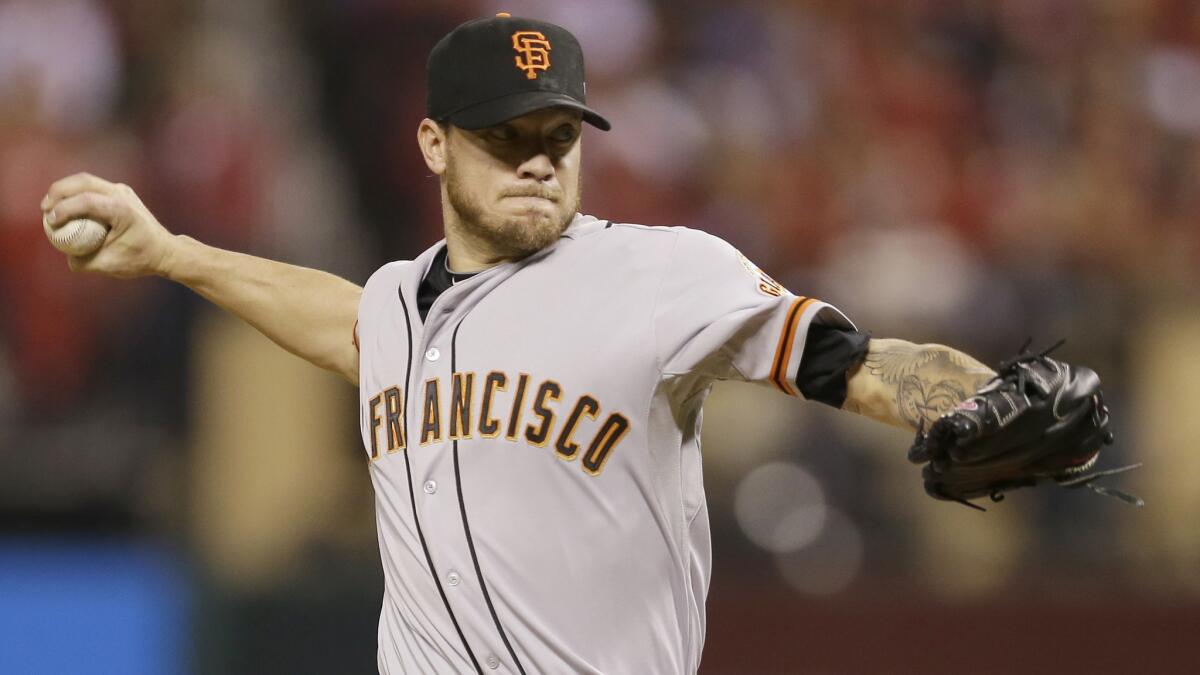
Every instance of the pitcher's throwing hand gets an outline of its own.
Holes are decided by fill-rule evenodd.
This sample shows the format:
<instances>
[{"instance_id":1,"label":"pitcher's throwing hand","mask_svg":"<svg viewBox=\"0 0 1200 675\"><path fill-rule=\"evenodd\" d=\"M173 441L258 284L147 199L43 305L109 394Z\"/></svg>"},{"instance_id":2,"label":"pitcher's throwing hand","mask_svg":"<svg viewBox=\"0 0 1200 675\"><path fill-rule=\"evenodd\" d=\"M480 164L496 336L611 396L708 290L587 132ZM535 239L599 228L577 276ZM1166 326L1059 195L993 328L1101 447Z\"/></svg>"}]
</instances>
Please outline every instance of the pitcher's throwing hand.
<instances>
[{"instance_id":1,"label":"pitcher's throwing hand","mask_svg":"<svg viewBox=\"0 0 1200 675\"><path fill-rule=\"evenodd\" d=\"M158 221L129 186L111 182L87 173L79 173L54 182L41 203L44 224L51 229L56 229L73 220L83 218L95 220L109 227L110 231L99 250L84 256L67 256L71 270L98 273L120 278L129 278L162 274L174 238Z\"/></svg>"}]
</instances>

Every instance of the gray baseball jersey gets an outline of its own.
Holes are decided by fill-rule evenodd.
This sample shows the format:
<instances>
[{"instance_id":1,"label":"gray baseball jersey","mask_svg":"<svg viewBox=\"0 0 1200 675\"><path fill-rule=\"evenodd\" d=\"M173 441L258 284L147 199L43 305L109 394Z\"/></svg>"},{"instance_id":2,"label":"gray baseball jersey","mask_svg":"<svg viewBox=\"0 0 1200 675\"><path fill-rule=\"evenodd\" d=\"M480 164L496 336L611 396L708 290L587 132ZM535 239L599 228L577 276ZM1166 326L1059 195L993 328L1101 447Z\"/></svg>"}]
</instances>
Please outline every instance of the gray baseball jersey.
<instances>
[{"instance_id":1,"label":"gray baseball jersey","mask_svg":"<svg viewBox=\"0 0 1200 675\"><path fill-rule=\"evenodd\" d=\"M381 673L694 673L698 668L705 631L704 605L710 577L710 534L701 470L701 406L714 380L733 379L759 383L796 396L794 380L810 322L853 328L848 319L827 303L789 293L724 241L698 230L618 224L578 214L556 243L524 260L496 265L442 292L423 321L417 310L417 289L443 241L411 260L386 264L369 279L359 309L361 428L376 497L378 539L386 583L378 631Z\"/></svg>"}]
</instances>

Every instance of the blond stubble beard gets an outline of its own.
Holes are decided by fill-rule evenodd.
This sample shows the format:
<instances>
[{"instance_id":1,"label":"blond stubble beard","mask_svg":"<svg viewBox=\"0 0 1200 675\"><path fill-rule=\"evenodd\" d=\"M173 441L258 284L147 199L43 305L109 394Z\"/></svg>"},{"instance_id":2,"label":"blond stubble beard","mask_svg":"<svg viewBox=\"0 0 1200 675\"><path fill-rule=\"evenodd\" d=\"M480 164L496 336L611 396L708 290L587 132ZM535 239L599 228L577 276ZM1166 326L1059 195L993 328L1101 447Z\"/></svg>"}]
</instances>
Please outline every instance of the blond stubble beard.
<instances>
[{"instance_id":1,"label":"blond stubble beard","mask_svg":"<svg viewBox=\"0 0 1200 675\"><path fill-rule=\"evenodd\" d=\"M463 235L484 242L495 254L508 259L519 259L541 250L553 243L560 237L579 209L581 198L581 186L577 178L574 204L556 220L553 216L538 214L506 218L485 214L483 209L463 187L462 181L453 162L447 162L445 175L447 198L454 212Z\"/></svg>"}]
</instances>

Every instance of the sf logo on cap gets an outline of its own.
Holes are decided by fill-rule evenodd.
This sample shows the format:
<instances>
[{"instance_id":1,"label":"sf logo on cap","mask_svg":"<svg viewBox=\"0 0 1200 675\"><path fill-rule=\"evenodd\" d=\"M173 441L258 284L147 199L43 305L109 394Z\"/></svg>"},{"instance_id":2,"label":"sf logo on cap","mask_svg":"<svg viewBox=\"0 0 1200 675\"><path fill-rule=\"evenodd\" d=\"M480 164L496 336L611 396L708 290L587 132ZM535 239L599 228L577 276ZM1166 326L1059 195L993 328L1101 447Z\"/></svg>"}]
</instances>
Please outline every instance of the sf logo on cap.
<instances>
[{"instance_id":1,"label":"sf logo on cap","mask_svg":"<svg viewBox=\"0 0 1200 675\"><path fill-rule=\"evenodd\" d=\"M536 79L540 70L547 70L550 66L549 53L552 45L540 31L517 31L512 36L513 47L517 54L515 61L517 67L525 72L528 79Z\"/></svg>"}]
</instances>

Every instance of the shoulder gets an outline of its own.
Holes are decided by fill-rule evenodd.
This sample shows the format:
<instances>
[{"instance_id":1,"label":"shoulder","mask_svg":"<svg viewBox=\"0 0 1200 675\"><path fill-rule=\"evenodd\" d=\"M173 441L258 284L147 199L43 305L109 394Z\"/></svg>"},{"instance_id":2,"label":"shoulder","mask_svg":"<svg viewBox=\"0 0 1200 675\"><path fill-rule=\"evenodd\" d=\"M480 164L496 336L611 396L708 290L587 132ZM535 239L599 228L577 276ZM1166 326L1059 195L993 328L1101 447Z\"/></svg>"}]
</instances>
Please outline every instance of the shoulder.
<instances>
[{"instance_id":1,"label":"shoulder","mask_svg":"<svg viewBox=\"0 0 1200 675\"><path fill-rule=\"evenodd\" d=\"M633 239L648 240L654 238L667 240L675 246L687 252L701 253L734 254L737 249L721 238L699 229L683 226L652 226L624 223L613 223L613 228L622 236Z\"/></svg>"},{"instance_id":2,"label":"shoulder","mask_svg":"<svg viewBox=\"0 0 1200 675\"><path fill-rule=\"evenodd\" d=\"M676 249L679 256L715 257L733 260L741 255L734 246L718 236L709 233L702 230L682 226L668 228L674 231L677 238Z\"/></svg>"},{"instance_id":3,"label":"shoulder","mask_svg":"<svg viewBox=\"0 0 1200 675\"><path fill-rule=\"evenodd\" d=\"M651 227L632 225L632 232L651 232L656 236L664 238L669 246L666 261L676 273L685 272L690 269L710 271L723 268L734 269L741 267L754 268L752 264L731 244L719 237L698 229L683 226Z\"/></svg>"},{"instance_id":4,"label":"shoulder","mask_svg":"<svg viewBox=\"0 0 1200 675\"><path fill-rule=\"evenodd\" d=\"M364 286L364 291L376 287L383 285L388 285L392 282L399 282L400 278L404 271L414 261L408 260L402 260L388 263L382 266L371 275Z\"/></svg>"},{"instance_id":5,"label":"shoulder","mask_svg":"<svg viewBox=\"0 0 1200 675\"><path fill-rule=\"evenodd\" d=\"M744 285L754 289L765 283L773 293L781 293L783 289L729 243L723 239L702 230L681 226L652 226L615 222L583 239L593 240L577 250L586 251L588 258L609 261L613 269L620 269L626 276L643 279L650 285L655 298L673 298L697 293L704 298L724 287L739 288Z\"/></svg>"},{"instance_id":6,"label":"shoulder","mask_svg":"<svg viewBox=\"0 0 1200 675\"><path fill-rule=\"evenodd\" d=\"M584 260L623 269L638 268L664 259L672 249L675 236L674 228L656 227L613 221L581 215L566 232L554 256L562 264L577 265Z\"/></svg>"},{"instance_id":7,"label":"shoulder","mask_svg":"<svg viewBox=\"0 0 1200 675\"><path fill-rule=\"evenodd\" d=\"M732 245L723 239L701 230L683 226L654 226L606 221L601 220L598 226L578 235L575 250L591 259L607 260L611 264L631 273L639 269L656 278L677 278L685 285L714 282L748 274L756 279L761 271Z\"/></svg>"},{"instance_id":8,"label":"shoulder","mask_svg":"<svg viewBox=\"0 0 1200 675\"><path fill-rule=\"evenodd\" d=\"M375 271L368 279L364 286L359 303L360 323L366 320L363 310L367 310L366 314L394 299L401 280L406 271L413 261L406 260L387 263Z\"/></svg>"},{"instance_id":9,"label":"shoulder","mask_svg":"<svg viewBox=\"0 0 1200 675\"><path fill-rule=\"evenodd\" d=\"M589 247L610 247L628 250L636 255L663 256L680 254L686 257L699 257L715 256L733 259L737 254L736 249L722 239L703 231L683 226L656 226L600 220L597 225L577 238L581 243L586 241Z\"/></svg>"},{"instance_id":10,"label":"shoulder","mask_svg":"<svg viewBox=\"0 0 1200 675\"><path fill-rule=\"evenodd\" d=\"M691 233L705 234L700 231L681 226L647 225L604 220L600 219L598 226L590 234L611 238L639 240L649 240L660 239L673 240L682 235L691 237Z\"/></svg>"}]
</instances>

